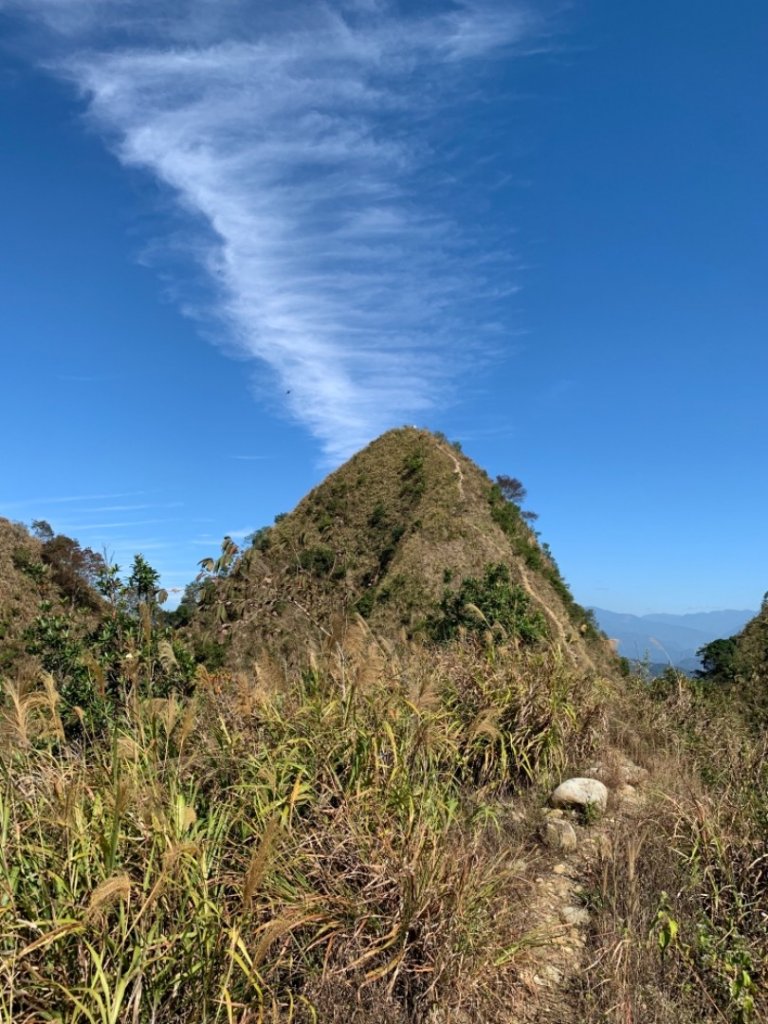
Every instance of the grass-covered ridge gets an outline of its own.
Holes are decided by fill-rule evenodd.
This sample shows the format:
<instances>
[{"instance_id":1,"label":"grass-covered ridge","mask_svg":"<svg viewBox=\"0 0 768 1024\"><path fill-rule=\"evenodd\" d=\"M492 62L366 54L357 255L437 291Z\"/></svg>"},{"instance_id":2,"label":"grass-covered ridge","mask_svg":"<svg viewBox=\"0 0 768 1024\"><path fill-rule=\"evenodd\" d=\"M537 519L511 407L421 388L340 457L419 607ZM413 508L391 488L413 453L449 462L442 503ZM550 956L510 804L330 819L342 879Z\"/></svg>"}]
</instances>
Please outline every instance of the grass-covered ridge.
<instances>
[{"instance_id":1,"label":"grass-covered ridge","mask_svg":"<svg viewBox=\"0 0 768 1024\"><path fill-rule=\"evenodd\" d=\"M608 654L585 612L574 602L552 559L513 502L507 501L485 473L443 437L411 427L385 433L320 484L290 513L256 534L252 544L219 577L208 581L201 615L192 615L193 627L209 635L218 628L230 664L244 667L267 649L290 661L297 639L313 644L329 636L340 637L359 613L375 631L391 637L402 633L416 641L434 633L433 620L469 579L481 580L498 566L508 574L510 587L524 591L533 619L545 616L547 628L583 665L595 660L604 664ZM193 609L195 595L190 594L186 606Z\"/></svg>"}]
</instances>

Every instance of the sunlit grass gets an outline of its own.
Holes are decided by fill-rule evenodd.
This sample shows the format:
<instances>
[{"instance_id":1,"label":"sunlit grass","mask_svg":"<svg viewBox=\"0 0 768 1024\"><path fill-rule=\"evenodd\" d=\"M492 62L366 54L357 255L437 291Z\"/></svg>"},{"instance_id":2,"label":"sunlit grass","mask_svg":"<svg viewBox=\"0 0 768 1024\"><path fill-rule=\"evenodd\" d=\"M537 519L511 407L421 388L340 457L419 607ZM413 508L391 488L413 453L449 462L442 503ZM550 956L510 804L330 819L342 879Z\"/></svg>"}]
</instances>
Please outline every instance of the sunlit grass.
<instances>
[{"instance_id":1,"label":"sunlit grass","mask_svg":"<svg viewBox=\"0 0 768 1024\"><path fill-rule=\"evenodd\" d=\"M654 1024L691 1024L703 1021L751 1024L768 1020L768 755L765 734L753 728L741 704L726 693L673 673L664 681L636 681L614 709L614 724L623 743L633 745L635 755L654 769L646 805L628 823L618 818L584 897L593 913L591 956L596 968L585 978L581 1012L584 1022L650 1021Z\"/></svg>"},{"instance_id":2,"label":"sunlit grass","mask_svg":"<svg viewBox=\"0 0 768 1024\"><path fill-rule=\"evenodd\" d=\"M104 735L67 746L58 716L56 690L50 677L32 688L3 684L0 796L0 1022L107 1022L333 1020L348 1002L405 1020L439 1006L475 1013L498 1005L520 935L508 903L518 881L512 852L501 838L493 799L562 762L567 744L587 744L599 714L599 686L570 678L556 651L503 658L497 649L456 648L402 662L364 635L356 651L340 653L289 681L259 669L237 678L201 676L195 697L142 700L130 695Z\"/></svg>"}]
</instances>

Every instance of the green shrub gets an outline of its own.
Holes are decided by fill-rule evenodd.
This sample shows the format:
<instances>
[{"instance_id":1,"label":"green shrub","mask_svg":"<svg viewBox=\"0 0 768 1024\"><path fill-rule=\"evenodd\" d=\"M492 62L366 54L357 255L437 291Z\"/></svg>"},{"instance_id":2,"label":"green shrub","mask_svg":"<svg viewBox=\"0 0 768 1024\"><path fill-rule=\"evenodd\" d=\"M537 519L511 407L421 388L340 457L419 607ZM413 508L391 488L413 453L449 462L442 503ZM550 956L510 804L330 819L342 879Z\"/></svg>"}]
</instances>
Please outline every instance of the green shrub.
<instances>
[{"instance_id":1,"label":"green shrub","mask_svg":"<svg viewBox=\"0 0 768 1024\"><path fill-rule=\"evenodd\" d=\"M368 518L368 526L373 529L377 529L386 525L387 517L385 506L381 503L377 503Z\"/></svg>"},{"instance_id":2,"label":"green shrub","mask_svg":"<svg viewBox=\"0 0 768 1024\"><path fill-rule=\"evenodd\" d=\"M372 611L377 598L376 587L371 587L359 598L355 605L357 612L364 618L368 618Z\"/></svg>"},{"instance_id":3,"label":"green shrub","mask_svg":"<svg viewBox=\"0 0 768 1024\"><path fill-rule=\"evenodd\" d=\"M270 548L272 541L272 527L266 526L255 531L248 539L252 547L264 553Z\"/></svg>"},{"instance_id":4,"label":"green shrub","mask_svg":"<svg viewBox=\"0 0 768 1024\"><path fill-rule=\"evenodd\" d=\"M30 577L39 585L44 581L46 574L46 566L40 561L34 558L26 548L18 547L13 552L11 558L13 566L19 571Z\"/></svg>"},{"instance_id":5,"label":"green shrub","mask_svg":"<svg viewBox=\"0 0 768 1024\"><path fill-rule=\"evenodd\" d=\"M93 659L88 657L88 649L84 640L74 632L71 621L65 616L52 613L50 604L44 603L39 614L27 632L27 652L38 656L43 669L54 678L58 686L62 704L61 719L67 736L77 736L83 733L92 735L105 727L108 712L107 697L102 681L92 669Z\"/></svg>"},{"instance_id":6,"label":"green shrub","mask_svg":"<svg viewBox=\"0 0 768 1024\"><path fill-rule=\"evenodd\" d=\"M420 473L424 466L425 458L422 451L414 451L404 459L403 464L402 477L412 477Z\"/></svg>"},{"instance_id":7,"label":"green shrub","mask_svg":"<svg viewBox=\"0 0 768 1024\"><path fill-rule=\"evenodd\" d=\"M477 633L482 633L494 627L501 627L505 634L515 637L526 643L533 643L546 637L549 633L543 613L532 607L528 594L520 587L511 583L508 566L500 563L487 566L482 580L471 576L465 579L457 592L446 590L441 601L439 611L428 624L428 630L433 639L439 642L445 642L457 636L461 630Z\"/></svg>"},{"instance_id":8,"label":"green shrub","mask_svg":"<svg viewBox=\"0 0 768 1024\"><path fill-rule=\"evenodd\" d=\"M330 573L334 565L335 559L335 555L332 549L321 546L315 546L302 551L299 556L299 564L301 568L315 576L321 577L326 576Z\"/></svg>"}]
</instances>

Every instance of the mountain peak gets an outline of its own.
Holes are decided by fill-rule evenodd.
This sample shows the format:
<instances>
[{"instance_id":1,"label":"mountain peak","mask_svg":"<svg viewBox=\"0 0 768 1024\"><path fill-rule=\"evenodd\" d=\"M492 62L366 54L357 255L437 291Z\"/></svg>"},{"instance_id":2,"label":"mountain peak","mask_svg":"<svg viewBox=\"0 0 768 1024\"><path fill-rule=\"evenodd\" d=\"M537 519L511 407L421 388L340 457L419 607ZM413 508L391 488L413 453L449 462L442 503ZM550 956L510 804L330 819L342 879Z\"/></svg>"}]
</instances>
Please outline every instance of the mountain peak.
<instances>
[{"instance_id":1,"label":"mountain peak","mask_svg":"<svg viewBox=\"0 0 768 1024\"><path fill-rule=\"evenodd\" d=\"M506 627L522 636L527 615L529 630L559 641L584 666L592 663L585 639L600 647L590 616L574 602L547 548L541 545L516 504L507 500L485 472L440 434L405 426L382 434L314 488L291 513L259 532L227 577L208 581L205 605L215 610L236 662L245 661L267 646L287 657L298 635L318 640L339 634L360 614L380 636L425 637L440 629L440 616L450 614L462 620L462 600L485 628ZM514 624L513 604L520 615Z\"/></svg>"}]
</instances>

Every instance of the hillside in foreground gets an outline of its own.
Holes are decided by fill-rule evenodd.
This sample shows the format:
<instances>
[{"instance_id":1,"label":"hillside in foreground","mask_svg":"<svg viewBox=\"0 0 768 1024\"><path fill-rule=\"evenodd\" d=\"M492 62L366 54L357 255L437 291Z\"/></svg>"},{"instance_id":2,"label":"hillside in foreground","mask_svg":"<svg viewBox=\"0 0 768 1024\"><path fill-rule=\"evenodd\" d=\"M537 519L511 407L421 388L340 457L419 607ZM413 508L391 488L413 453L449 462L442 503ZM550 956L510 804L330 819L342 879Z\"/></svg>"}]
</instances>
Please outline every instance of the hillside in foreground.
<instances>
[{"instance_id":1,"label":"hillside in foreground","mask_svg":"<svg viewBox=\"0 0 768 1024\"><path fill-rule=\"evenodd\" d=\"M200 605L168 617L154 570L138 555L126 577L78 555L77 543L0 524L7 549L0 612L6 627L0 669L0 1024L267 1024L637 1024L753 1024L768 1019L768 796L765 720L734 680L689 679L670 671L653 682L623 676L517 507L476 467L440 438L410 429L385 435L331 477L240 556L227 541L188 595ZM752 694L766 692L761 621L746 628Z\"/></svg>"}]
</instances>

